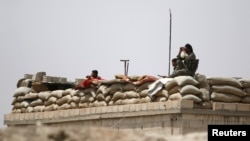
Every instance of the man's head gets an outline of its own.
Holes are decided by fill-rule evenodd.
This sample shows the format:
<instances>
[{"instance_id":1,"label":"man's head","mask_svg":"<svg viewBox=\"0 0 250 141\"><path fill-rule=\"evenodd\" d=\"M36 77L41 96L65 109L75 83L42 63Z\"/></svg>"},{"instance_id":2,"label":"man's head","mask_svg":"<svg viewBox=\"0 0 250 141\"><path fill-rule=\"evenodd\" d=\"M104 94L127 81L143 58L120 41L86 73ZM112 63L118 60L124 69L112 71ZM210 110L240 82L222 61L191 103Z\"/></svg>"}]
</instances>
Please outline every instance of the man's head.
<instances>
[{"instance_id":1,"label":"man's head","mask_svg":"<svg viewBox=\"0 0 250 141\"><path fill-rule=\"evenodd\" d=\"M98 71L96 70L92 70L91 76L93 77L97 77L98 75Z\"/></svg>"},{"instance_id":2,"label":"man's head","mask_svg":"<svg viewBox=\"0 0 250 141\"><path fill-rule=\"evenodd\" d=\"M193 49L191 45L190 44L186 44L185 47L185 52L188 54L193 53Z\"/></svg>"},{"instance_id":3,"label":"man's head","mask_svg":"<svg viewBox=\"0 0 250 141\"><path fill-rule=\"evenodd\" d=\"M173 58L172 61L172 66L175 67L177 66L177 58Z\"/></svg>"}]
</instances>

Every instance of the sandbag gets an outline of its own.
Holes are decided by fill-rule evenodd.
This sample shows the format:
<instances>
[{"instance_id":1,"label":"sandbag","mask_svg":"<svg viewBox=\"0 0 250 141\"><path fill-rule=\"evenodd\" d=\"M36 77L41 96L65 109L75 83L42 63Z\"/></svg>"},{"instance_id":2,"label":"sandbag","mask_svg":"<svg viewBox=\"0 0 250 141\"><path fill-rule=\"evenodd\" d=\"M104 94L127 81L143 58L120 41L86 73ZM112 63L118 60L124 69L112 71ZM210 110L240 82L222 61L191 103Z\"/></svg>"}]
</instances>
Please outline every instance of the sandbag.
<instances>
[{"instance_id":1,"label":"sandbag","mask_svg":"<svg viewBox=\"0 0 250 141\"><path fill-rule=\"evenodd\" d=\"M91 102L92 102L96 99L90 94L87 94L83 96L80 98L80 103Z\"/></svg>"},{"instance_id":2,"label":"sandbag","mask_svg":"<svg viewBox=\"0 0 250 141\"><path fill-rule=\"evenodd\" d=\"M120 91L116 91L118 92L115 92L111 100L113 101L117 101L119 99L125 99L126 98L126 94Z\"/></svg>"},{"instance_id":3,"label":"sandbag","mask_svg":"<svg viewBox=\"0 0 250 141\"><path fill-rule=\"evenodd\" d=\"M196 80L191 76L176 76L178 77L174 77L174 79L177 83L179 86L189 85L187 84L191 85L195 85L194 86L198 85L199 82Z\"/></svg>"},{"instance_id":4,"label":"sandbag","mask_svg":"<svg viewBox=\"0 0 250 141\"><path fill-rule=\"evenodd\" d=\"M107 106L107 103L105 101L101 101L95 100L93 103L93 107L98 107Z\"/></svg>"},{"instance_id":5,"label":"sandbag","mask_svg":"<svg viewBox=\"0 0 250 141\"><path fill-rule=\"evenodd\" d=\"M238 79L238 80L241 84L243 88L250 88L250 79Z\"/></svg>"},{"instance_id":6,"label":"sandbag","mask_svg":"<svg viewBox=\"0 0 250 141\"><path fill-rule=\"evenodd\" d=\"M241 100L241 102L246 103L250 103L250 96L244 96Z\"/></svg>"},{"instance_id":7,"label":"sandbag","mask_svg":"<svg viewBox=\"0 0 250 141\"><path fill-rule=\"evenodd\" d=\"M56 101L56 105L57 103L59 107L64 104L67 103L69 103L71 100L71 95L67 95L65 96L64 96Z\"/></svg>"},{"instance_id":8,"label":"sandbag","mask_svg":"<svg viewBox=\"0 0 250 141\"><path fill-rule=\"evenodd\" d=\"M182 95L185 94L192 94L197 95L201 94L200 90L196 87L192 85L188 84L186 85L182 87L181 86L180 92Z\"/></svg>"},{"instance_id":9,"label":"sandbag","mask_svg":"<svg viewBox=\"0 0 250 141\"><path fill-rule=\"evenodd\" d=\"M57 98L53 96L51 97L46 101L44 101L44 105L47 106L51 105L56 103L57 99Z\"/></svg>"},{"instance_id":10,"label":"sandbag","mask_svg":"<svg viewBox=\"0 0 250 141\"><path fill-rule=\"evenodd\" d=\"M55 90L51 92L51 96L53 96L59 99L59 97L60 99L63 95L64 90ZM64 96L65 96L66 95L64 95Z\"/></svg>"},{"instance_id":11,"label":"sandbag","mask_svg":"<svg viewBox=\"0 0 250 141\"><path fill-rule=\"evenodd\" d=\"M136 86L130 83L126 84L125 85L123 88L124 91L136 91Z\"/></svg>"},{"instance_id":12,"label":"sandbag","mask_svg":"<svg viewBox=\"0 0 250 141\"><path fill-rule=\"evenodd\" d=\"M241 98L235 95L230 94L226 94L222 93L212 92L211 96L211 100L215 101L224 102L240 102L241 100Z\"/></svg>"},{"instance_id":13,"label":"sandbag","mask_svg":"<svg viewBox=\"0 0 250 141\"><path fill-rule=\"evenodd\" d=\"M115 84L112 84L109 88L108 86L107 90L109 94L113 94L118 91L123 91L123 86L125 85L121 84L117 84L119 83Z\"/></svg>"},{"instance_id":14,"label":"sandbag","mask_svg":"<svg viewBox=\"0 0 250 141\"><path fill-rule=\"evenodd\" d=\"M194 102L199 103L203 101L196 95L191 94L187 94L183 96L182 95L182 100L192 100Z\"/></svg>"},{"instance_id":15,"label":"sandbag","mask_svg":"<svg viewBox=\"0 0 250 141\"><path fill-rule=\"evenodd\" d=\"M23 96L31 92L32 89L27 87L21 87L17 88L14 92L14 93L13 97L22 96Z\"/></svg>"},{"instance_id":16,"label":"sandbag","mask_svg":"<svg viewBox=\"0 0 250 141\"><path fill-rule=\"evenodd\" d=\"M46 100L51 96L51 91L42 91L44 92L39 92L38 95L39 98L45 101Z\"/></svg>"},{"instance_id":17,"label":"sandbag","mask_svg":"<svg viewBox=\"0 0 250 141\"><path fill-rule=\"evenodd\" d=\"M231 77L209 77L207 78L209 85L226 85L233 86L239 88L243 87L242 86L240 82L236 79Z\"/></svg>"},{"instance_id":18,"label":"sandbag","mask_svg":"<svg viewBox=\"0 0 250 141\"><path fill-rule=\"evenodd\" d=\"M139 91L140 97L144 97L149 96L148 94L148 90L146 88L144 91L143 89L140 93Z\"/></svg>"},{"instance_id":19,"label":"sandbag","mask_svg":"<svg viewBox=\"0 0 250 141\"><path fill-rule=\"evenodd\" d=\"M181 100L182 99L182 95L179 93L174 93L176 94L171 94L168 99L171 100Z\"/></svg>"},{"instance_id":20,"label":"sandbag","mask_svg":"<svg viewBox=\"0 0 250 141\"><path fill-rule=\"evenodd\" d=\"M164 89L163 89L159 91L154 95L158 98L159 97L165 97L167 99L169 96L168 91Z\"/></svg>"},{"instance_id":21,"label":"sandbag","mask_svg":"<svg viewBox=\"0 0 250 141\"><path fill-rule=\"evenodd\" d=\"M196 75L195 73L194 79L198 81L197 87L200 88L204 88L209 89L209 85L207 79L208 78L204 75L197 73Z\"/></svg>"},{"instance_id":22,"label":"sandbag","mask_svg":"<svg viewBox=\"0 0 250 141\"><path fill-rule=\"evenodd\" d=\"M132 98L139 98L140 95L138 95L140 94L134 91L125 91L127 92L123 92L125 93L125 97L129 99Z\"/></svg>"},{"instance_id":23,"label":"sandbag","mask_svg":"<svg viewBox=\"0 0 250 141\"><path fill-rule=\"evenodd\" d=\"M100 94L97 94L96 99L99 101L105 101L105 98L103 94L102 93L98 93Z\"/></svg>"},{"instance_id":24,"label":"sandbag","mask_svg":"<svg viewBox=\"0 0 250 141\"><path fill-rule=\"evenodd\" d=\"M233 86L223 85L214 85L211 87L211 91L213 92L224 93L231 94L241 97L245 96L247 94L241 89Z\"/></svg>"},{"instance_id":25,"label":"sandbag","mask_svg":"<svg viewBox=\"0 0 250 141\"><path fill-rule=\"evenodd\" d=\"M152 101L150 97L149 96L145 96L147 97L144 97L140 99L140 103L148 103Z\"/></svg>"},{"instance_id":26,"label":"sandbag","mask_svg":"<svg viewBox=\"0 0 250 141\"><path fill-rule=\"evenodd\" d=\"M167 97L163 96L157 96L156 99L153 100L153 102L163 102L168 100Z\"/></svg>"},{"instance_id":27,"label":"sandbag","mask_svg":"<svg viewBox=\"0 0 250 141\"><path fill-rule=\"evenodd\" d=\"M40 99L39 99L32 101L30 104L30 106L34 107L37 106L44 105L44 102Z\"/></svg>"},{"instance_id":28,"label":"sandbag","mask_svg":"<svg viewBox=\"0 0 250 141\"><path fill-rule=\"evenodd\" d=\"M169 90L168 91L169 96L170 95L180 92L180 86L176 85L176 86L172 88Z\"/></svg>"},{"instance_id":29,"label":"sandbag","mask_svg":"<svg viewBox=\"0 0 250 141\"><path fill-rule=\"evenodd\" d=\"M200 88L200 90L201 94L199 96L202 100L207 102L210 101L210 91L208 89L204 88Z\"/></svg>"}]
</instances>

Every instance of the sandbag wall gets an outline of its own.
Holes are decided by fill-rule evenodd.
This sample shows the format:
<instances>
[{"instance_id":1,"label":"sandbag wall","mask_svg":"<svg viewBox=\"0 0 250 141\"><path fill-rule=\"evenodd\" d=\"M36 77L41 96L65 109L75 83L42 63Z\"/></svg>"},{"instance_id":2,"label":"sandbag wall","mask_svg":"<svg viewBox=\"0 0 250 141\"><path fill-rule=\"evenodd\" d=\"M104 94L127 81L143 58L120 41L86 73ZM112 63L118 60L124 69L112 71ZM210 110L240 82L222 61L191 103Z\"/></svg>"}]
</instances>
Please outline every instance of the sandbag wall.
<instances>
[{"instance_id":1,"label":"sandbag wall","mask_svg":"<svg viewBox=\"0 0 250 141\"><path fill-rule=\"evenodd\" d=\"M250 80L244 79L238 79L227 77L211 77L207 78L205 75L197 74L195 77L183 76L176 77L168 83L164 84L162 88L151 98L148 94L149 86L155 82L146 82L143 84L138 86L128 82L121 81L120 79L108 80L103 81L95 88L87 88L79 90L71 88L64 90L43 91L37 92L32 88L21 86L16 89L13 96L14 99L12 103L13 107L12 112L15 113L38 112L59 110L68 109L92 107L119 105L166 101L169 100L179 100L184 99L193 100L195 108L203 108L212 109L212 103L217 101L224 102L250 103Z\"/></svg>"}]
</instances>

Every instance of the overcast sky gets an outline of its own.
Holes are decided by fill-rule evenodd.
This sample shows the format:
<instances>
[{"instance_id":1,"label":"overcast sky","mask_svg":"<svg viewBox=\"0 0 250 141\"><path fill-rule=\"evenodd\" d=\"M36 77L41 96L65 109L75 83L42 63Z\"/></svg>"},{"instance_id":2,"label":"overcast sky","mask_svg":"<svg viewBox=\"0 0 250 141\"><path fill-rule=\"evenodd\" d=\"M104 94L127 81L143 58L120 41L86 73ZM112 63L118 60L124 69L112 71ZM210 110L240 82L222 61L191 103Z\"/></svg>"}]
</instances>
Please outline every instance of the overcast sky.
<instances>
[{"instance_id":1,"label":"overcast sky","mask_svg":"<svg viewBox=\"0 0 250 141\"><path fill-rule=\"evenodd\" d=\"M45 71L48 76L58 76L67 77L69 81L73 81L77 78L83 78L90 73L92 69L97 69L102 77L106 79L113 79L115 74L124 74L124 63L119 59L130 59L128 75L146 75L168 74L170 23L169 8L172 12L172 29L171 58L175 57L180 47L187 43L191 44L196 55L200 62L197 72L208 76L217 76L250 78L250 67L248 67L250 46L250 0L0 0L0 58L1 92L0 127L5 127L3 124L4 114L11 113L12 108L11 104L17 81L25 76L23 74L34 74L40 71Z\"/></svg>"}]
</instances>

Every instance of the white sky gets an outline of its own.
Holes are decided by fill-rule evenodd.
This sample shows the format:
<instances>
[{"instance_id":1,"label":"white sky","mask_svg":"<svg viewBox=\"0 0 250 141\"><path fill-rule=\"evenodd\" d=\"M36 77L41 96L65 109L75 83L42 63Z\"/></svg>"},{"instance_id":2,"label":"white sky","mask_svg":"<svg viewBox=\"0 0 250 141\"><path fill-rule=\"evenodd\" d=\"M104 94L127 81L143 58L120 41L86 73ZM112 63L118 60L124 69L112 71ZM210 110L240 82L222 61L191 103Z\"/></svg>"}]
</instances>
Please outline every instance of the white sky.
<instances>
[{"instance_id":1,"label":"white sky","mask_svg":"<svg viewBox=\"0 0 250 141\"><path fill-rule=\"evenodd\" d=\"M169 15L169 8L172 12L172 44L171 58L176 56L180 46L190 43L193 47L195 53L200 62L197 72L209 76L218 76L250 78L250 68L248 65L248 59L250 48L250 0L244 0L130 0L0 0L0 45L1 49L0 56L1 94L0 127L5 127L3 124L4 114L10 113L12 108L11 104L17 81L26 74L34 74L40 71L44 71L50 76L58 76L67 77L69 81L73 81L77 78L82 78L91 72L92 69L97 69L102 77L108 79L113 79L115 74L123 74L124 70L124 63L119 59L129 59L129 75L147 75L168 74L168 69L170 24Z\"/></svg>"}]
</instances>

